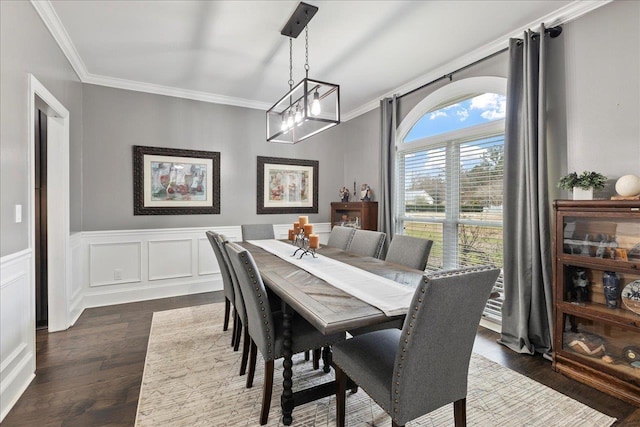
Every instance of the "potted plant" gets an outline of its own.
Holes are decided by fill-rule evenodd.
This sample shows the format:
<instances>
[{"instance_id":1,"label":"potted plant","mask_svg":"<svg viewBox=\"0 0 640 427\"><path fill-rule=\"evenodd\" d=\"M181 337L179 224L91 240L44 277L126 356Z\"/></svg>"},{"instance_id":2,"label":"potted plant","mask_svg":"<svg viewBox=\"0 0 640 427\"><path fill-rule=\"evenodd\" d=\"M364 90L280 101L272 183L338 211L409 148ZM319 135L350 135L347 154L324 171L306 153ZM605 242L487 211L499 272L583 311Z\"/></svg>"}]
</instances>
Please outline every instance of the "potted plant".
<instances>
[{"instance_id":1,"label":"potted plant","mask_svg":"<svg viewBox=\"0 0 640 427\"><path fill-rule=\"evenodd\" d=\"M593 190L604 188L607 178L607 177L599 173L590 171L584 171L580 176L575 172L570 173L560 178L557 186L567 191L572 191L573 195L573 200L593 200Z\"/></svg>"}]
</instances>

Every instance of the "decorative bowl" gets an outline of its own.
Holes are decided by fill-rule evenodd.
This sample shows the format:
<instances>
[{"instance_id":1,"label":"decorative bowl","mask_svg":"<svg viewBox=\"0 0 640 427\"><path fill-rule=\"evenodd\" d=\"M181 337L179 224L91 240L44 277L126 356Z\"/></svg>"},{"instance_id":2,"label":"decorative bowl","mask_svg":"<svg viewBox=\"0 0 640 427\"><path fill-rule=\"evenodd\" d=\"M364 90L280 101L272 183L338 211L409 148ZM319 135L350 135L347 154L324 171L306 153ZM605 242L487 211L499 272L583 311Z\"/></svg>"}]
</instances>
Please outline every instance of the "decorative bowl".
<instances>
[{"instance_id":1,"label":"decorative bowl","mask_svg":"<svg viewBox=\"0 0 640 427\"><path fill-rule=\"evenodd\" d=\"M621 293L622 302L627 308L637 314L640 314L640 280L636 280L627 284L623 289Z\"/></svg>"}]
</instances>

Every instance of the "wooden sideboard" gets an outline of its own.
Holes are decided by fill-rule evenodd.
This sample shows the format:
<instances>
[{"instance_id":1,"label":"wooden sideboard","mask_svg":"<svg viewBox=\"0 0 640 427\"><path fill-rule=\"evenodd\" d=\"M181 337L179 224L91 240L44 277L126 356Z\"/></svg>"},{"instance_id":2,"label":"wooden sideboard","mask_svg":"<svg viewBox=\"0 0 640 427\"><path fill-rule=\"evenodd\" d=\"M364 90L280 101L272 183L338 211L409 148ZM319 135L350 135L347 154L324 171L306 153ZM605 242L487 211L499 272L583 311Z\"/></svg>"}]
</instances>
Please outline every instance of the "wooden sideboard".
<instances>
[{"instance_id":1,"label":"wooden sideboard","mask_svg":"<svg viewBox=\"0 0 640 427\"><path fill-rule=\"evenodd\" d=\"M332 228L337 225L348 226L363 229L377 231L378 227L378 202L368 202L331 202L331 220Z\"/></svg>"}]
</instances>

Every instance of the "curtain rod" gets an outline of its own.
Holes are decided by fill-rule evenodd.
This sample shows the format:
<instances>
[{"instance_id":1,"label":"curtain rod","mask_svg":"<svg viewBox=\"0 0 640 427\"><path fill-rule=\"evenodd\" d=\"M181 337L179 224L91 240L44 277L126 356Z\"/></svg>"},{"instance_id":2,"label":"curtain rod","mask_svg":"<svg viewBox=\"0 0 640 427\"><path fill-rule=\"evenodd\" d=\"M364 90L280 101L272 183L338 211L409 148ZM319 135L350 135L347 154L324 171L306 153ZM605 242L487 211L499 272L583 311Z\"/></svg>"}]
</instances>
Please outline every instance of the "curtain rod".
<instances>
[{"instance_id":1,"label":"curtain rod","mask_svg":"<svg viewBox=\"0 0 640 427\"><path fill-rule=\"evenodd\" d=\"M427 87L440 81L448 78L451 82L454 74L458 73L478 64L494 57L508 50L510 48L506 47L499 50L451 72L435 79L409 91L397 96L398 99L402 98L422 89ZM555 38L559 36L562 32L562 26L554 26L556 27L546 28L544 32L550 34L550 38Z\"/></svg>"}]
</instances>

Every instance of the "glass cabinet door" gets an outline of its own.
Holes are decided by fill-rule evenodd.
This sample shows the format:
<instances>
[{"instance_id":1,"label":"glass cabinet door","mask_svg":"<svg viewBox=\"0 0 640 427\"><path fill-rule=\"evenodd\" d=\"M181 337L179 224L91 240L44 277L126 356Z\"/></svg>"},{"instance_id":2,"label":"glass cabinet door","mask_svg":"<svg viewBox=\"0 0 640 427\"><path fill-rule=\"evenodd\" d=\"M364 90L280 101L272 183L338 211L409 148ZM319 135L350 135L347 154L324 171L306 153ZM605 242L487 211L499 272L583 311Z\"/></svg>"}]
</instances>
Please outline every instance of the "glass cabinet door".
<instances>
[{"instance_id":1,"label":"glass cabinet door","mask_svg":"<svg viewBox=\"0 0 640 427\"><path fill-rule=\"evenodd\" d=\"M571 315L565 315L565 328L562 339L562 350L575 356L583 362L601 369L614 372L619 376L640 385L640 335L635 331L628 330L594 320Z\"/></svg>"}]
</instances>

